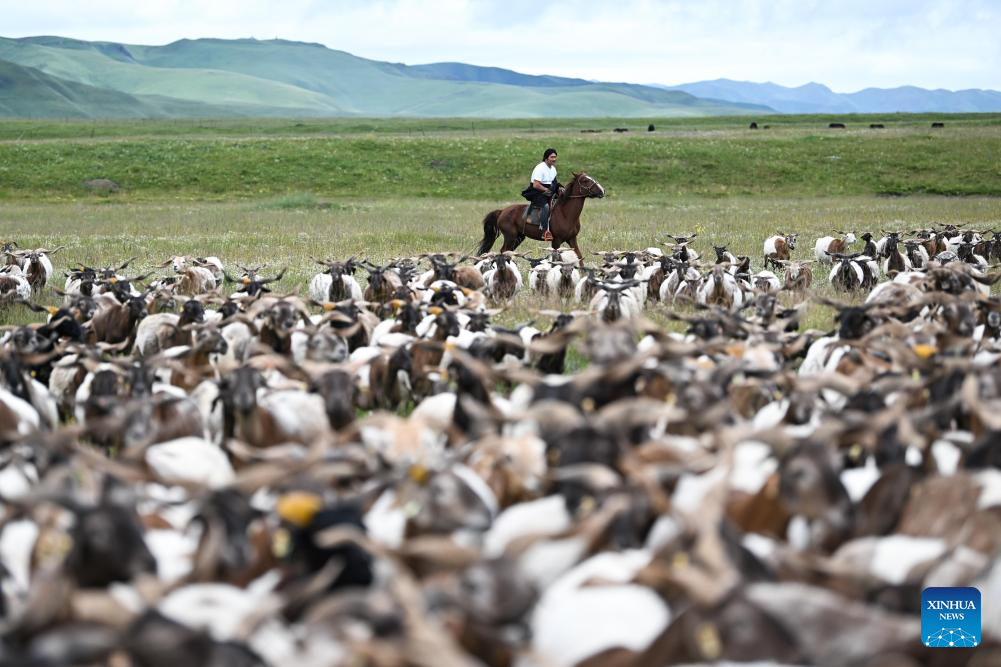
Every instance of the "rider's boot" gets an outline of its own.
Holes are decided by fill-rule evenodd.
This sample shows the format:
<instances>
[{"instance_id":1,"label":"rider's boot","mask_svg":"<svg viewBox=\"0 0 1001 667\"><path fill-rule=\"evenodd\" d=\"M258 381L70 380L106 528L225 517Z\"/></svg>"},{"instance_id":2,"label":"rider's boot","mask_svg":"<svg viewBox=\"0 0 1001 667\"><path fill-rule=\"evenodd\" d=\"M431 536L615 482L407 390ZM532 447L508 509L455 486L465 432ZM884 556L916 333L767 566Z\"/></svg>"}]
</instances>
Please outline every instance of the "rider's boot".
<instances>
[{"instance_id":1,"label":"rider's boot","mask_svg":"<svg viewBox=\"0 0 1001 667\"><path fill-rule=\"evenodd\" d=\"M549 218L550 208L548 204L546 204L541 211L540 220L540 227L543 231L542 240L547 241L552 241L553 237L549 229Z\"/></svg>"}]
</instances>

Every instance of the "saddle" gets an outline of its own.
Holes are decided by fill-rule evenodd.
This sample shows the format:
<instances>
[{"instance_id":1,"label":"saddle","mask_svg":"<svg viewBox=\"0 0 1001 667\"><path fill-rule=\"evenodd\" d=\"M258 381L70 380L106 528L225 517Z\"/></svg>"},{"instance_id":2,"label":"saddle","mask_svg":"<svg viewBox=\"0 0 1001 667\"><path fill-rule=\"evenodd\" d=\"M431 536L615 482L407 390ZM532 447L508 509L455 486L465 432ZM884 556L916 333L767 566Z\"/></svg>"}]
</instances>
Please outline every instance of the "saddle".
<instances>
[{"instance_id":1,"label":"saddle","mask_svg":"<svg viewBox=\"0 0 1001 667\"><path fill-rule=\"evenodd\" d=\"M529 204L525 209L521 219L523 229L529 222L539 227L541 220L542 208L531 204Z\"/></svg>"}]
</instances>

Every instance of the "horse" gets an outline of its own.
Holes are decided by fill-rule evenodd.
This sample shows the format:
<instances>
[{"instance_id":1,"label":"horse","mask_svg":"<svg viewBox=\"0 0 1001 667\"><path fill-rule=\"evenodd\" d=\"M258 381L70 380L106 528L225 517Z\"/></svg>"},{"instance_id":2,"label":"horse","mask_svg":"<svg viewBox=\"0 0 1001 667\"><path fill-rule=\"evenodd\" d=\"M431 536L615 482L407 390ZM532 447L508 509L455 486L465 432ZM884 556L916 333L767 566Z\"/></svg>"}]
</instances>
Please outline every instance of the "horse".
<instances>
[{"instance_id":1,"label":"horse","mask_svg":"<svg viewBox=\"0 0 1001 667\"><path fill-rule=\"evenodd\" d=\"M554 200L551 208L549 229L553 236L552 247L557 250L565 241L572 248L583 266L583 255L577 242L577 237L580 231L580 217L586 198L603 198L605 194L604 188L594 179L585 173L573 173L573 179ZM521 204L491 211L483 220L484 235L476 255L481 256L489 252L500 233L504 236L502 252L515 250L526 237L542 241L542 232L538 225L523 221L526 205Z\"/></svg>"}]
</instances>

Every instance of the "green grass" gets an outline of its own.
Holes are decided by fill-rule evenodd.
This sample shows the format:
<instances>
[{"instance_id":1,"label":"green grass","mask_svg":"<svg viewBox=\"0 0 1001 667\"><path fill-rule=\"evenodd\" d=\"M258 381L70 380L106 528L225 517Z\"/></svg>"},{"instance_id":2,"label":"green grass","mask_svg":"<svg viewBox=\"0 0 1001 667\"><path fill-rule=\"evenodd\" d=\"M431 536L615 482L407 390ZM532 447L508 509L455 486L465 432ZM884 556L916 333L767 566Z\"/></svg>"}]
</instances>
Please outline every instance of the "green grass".
<instances>
[{"instance_id":1,"label":"green grass","mask_svg":"<svg viewBox=\"0 0 1001 667\"><path fill-rule=\"evenodd\" d=\"M55 259L57 271L77 262L106 266L139 255L136 274L176 254L220 256L227 264L267 263L273 270L290 267L278 290L304 290L316 268L309 258L363 256L375 261L436 251L474 251L485 212L514 201L543 146L558 146L561 174L583 168L603 183L609 196L586 205L581 242L585 252L655 246L665 233L700 233L695 248L706 254L715 242L752 257L758 270L763 239L781 229L802 234L796 257L811 258L814 239L835 229L875 230L947 223L1001 229L1001 114L949 116L944 131L927 127L936 116L836 117L850 126L847 131L827 130L828 116L784 116L757 119L770 130L750 131L742 118L513 121L347 119L239 121L0 122L0 236L28 247L68 245ZM530 320L539 307L558 306L521 294L499 319L506 324ZM124 192L111 195L88 194L81 182L98 176L118 181ZM814 305L803 326L830 329L830 311ZM37 317L17 307L0 315L0 323L23 323ZM813 295L835 296L820 269ZM581 134L580 129L630 127L630 133ZM876 120L888 126L882 132L863 129ZM522 250L542 254L544 246L530 242ZM657 132L645 132L647 121L657 124ZM662 307L649 313L664 322Z\"/></svg>"},{"instance_id":2,"label":"green grass","mask_svg":"<svg viewBox=\"0 0 1001 667\"><path fill-rule=\"evenodd\" d=\"M659 196L763 196L794 197L928 194L1001 196L1001 127L995 114L950 123L946 130L931 130L925 122L909 119L884 130L827 130L820 118L808 117L768 130L748 131L741 119L663 126L656 132L583 134L573 129L576 123L553 123L553 129L522 123L462 127L453 123L371 121L363 125L326 124L328 131L291 136L278 132L289 124L264 124L261 132L237 123L210 125L215 132L200 136L197 123L150 123L74 124L79 139L24 139L24 135L44 136L46 126L56 133L66 130L59 124L0 123L0 199L76 200L90 196L81 184L91 178L111 178L124 188L114 201L250 199L310 191L320 197L407 197L512 200L523 185L543 146L558 146L563 178L572 170L585 170L600 181L612 197ZM137 135L114 135L128 127ZM591 121L591 125L611 125L614 121ZM99 136L97 127L108 128L108 136Z\"/></svg>"}]
</instances>

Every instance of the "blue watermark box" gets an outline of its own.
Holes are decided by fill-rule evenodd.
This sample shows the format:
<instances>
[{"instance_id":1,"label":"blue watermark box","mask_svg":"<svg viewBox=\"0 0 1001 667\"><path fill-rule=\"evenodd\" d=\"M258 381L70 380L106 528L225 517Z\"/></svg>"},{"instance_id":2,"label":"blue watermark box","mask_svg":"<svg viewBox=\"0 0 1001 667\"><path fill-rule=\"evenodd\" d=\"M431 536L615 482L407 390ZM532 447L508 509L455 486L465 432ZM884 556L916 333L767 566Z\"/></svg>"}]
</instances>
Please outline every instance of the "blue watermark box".
<instances>
[{"instance_id":1,"label":"blue watermark box","mask_svg":"<svg viewBox=\"0 0 1001 667\"><path fill-rule=\"evenodd\" d=\"M978 589L971 587L929 587L922 592L922 604L921 624L923 644L928 647L969 648L978 646L981 641L981 594Z\"/></svg>"}]
</instances>

